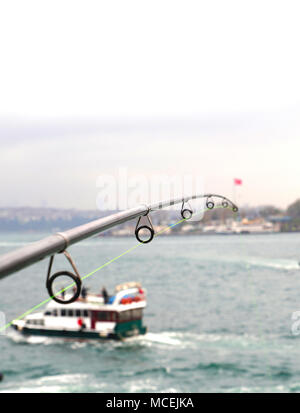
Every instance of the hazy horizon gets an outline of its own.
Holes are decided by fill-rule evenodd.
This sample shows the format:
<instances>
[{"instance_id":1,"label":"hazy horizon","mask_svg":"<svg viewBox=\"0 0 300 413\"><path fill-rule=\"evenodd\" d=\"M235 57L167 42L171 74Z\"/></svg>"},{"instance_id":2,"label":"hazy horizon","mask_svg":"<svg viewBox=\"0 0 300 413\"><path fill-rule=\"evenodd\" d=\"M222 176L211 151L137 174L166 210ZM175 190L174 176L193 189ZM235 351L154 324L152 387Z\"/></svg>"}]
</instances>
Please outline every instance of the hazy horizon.
<instances>
[{"instance_id":1,"label":"hazy horizon","mask_svg":"<svg viewBox=\"0 0 300 413\"><path fill-rule=\"evenodd\" d=\"M193 174L201 177L206 191L233 197L233 178L243 179L243 185L238 188L237 202L241 205L255 205L272 204L283 209L300 197L299 177L300 129L300 58L297 52L300 29L298 22L300 5L294 1L253 1L247 5L236 0L207 2L191 0L188 7L177 1L152 2L148 4L134 0L109 3L90 0L86 3L66 0L17 2L3 4L0 20L0 38L10 40L2 43L2 60L0 76L0 206L15 205L50 206L64 208L95 209L98 190L95 183L100 175L116 175L119 168L127 168L130 175L142 175L149 179L156 174L171 176Z\"/></svg>"},{"instance_id":2,"label":"hazy horizon","mask_svg":"<svg viewBox=\"0 0 300 413\"><path fill-rule=\"evenodd\" d=\"M109 174L117 177L119 168L127 168L129 175L137 176L142 175L149 179L154 175L182 176L188 174L200 176L203 180L205 191L220 193L232 199L233 193L233 178L240 178L243 182L242 186L237 187L239 204L253 206L271 204L283 209L300 197L297 178L300 174L300 165L298 161L300 142L295 135L298 130L298 122L290 120L288 128L283 118L289 114L281 113L279 120L274 113L266 116L256 114L250 115L199 119L195 118L127 119L78 119L26 120L0 122L1 142L1 164L0 187L2 194L0 206L47 206L63 208L96 209L97 188L96 183L98 176Z\"/></svg>"}]
</instances>

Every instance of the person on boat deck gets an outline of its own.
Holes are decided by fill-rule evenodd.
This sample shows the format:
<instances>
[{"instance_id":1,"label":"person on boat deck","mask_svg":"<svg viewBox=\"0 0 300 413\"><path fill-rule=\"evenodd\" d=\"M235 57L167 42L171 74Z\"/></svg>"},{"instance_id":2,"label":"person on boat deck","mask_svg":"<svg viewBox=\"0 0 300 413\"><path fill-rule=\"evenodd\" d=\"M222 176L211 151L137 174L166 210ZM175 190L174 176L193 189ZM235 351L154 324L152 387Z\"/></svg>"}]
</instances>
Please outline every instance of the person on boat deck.
<instances>
[{"instance_id":1,"label":"person on boat deck","mask_svg":"<svg viewBox=\"0 0 300 413\"><path fill-rule=\"evenodd\" d=\"M87 295L87 288L85 287L83 287L81 291L81 297L84 299L86 299Z\"/></svg>"},{"instance_id":2,"label":"person on boat deck","mask_svg":"<svg viewBox=\"0 0 300 413\"><path fill-rule=\"evenodd\" d=\"M80 317L77 321L77 323L80 329L82 330L86 328L86 326L82 319Z\"/></svg>"},{"instance_id":3,"label":"person on boat deck","mask_svg":"<svg viewBox=\"0 0 300 413\"><path fill-rule=\"evenodd\" d=\"M102 290L102 295L104 299L104 303L107 304L109 300L109 296L107 291L105 287L103 287Z\"/></svg>"}]
</instances>

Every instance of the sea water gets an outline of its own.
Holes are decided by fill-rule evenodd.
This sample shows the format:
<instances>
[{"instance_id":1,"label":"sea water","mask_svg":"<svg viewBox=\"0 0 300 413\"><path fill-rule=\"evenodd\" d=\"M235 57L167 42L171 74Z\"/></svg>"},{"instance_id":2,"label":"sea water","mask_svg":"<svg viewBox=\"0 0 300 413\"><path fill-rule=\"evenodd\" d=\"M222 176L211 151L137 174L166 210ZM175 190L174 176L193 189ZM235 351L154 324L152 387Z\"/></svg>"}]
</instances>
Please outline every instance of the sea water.
<instances>
[{"instance_id":1,"label":"sea water","mask_svg":"<svg viewBox=\"0 0 300 413\"><path fill-rule=\"evenodd\" d=\"M300 252L299 248L300 234L244 235L166 236L157 237L149 244L143 244L87 278L83 283L93 292L99 292L104 285L111 294L115 285L127 281L140 281L147 291L148 305L144 314L144 323L149 328L146 335L119 342L67 341L60 339L40 337L24 338L10 328L0 336L0 370L5 375L0 385L0 391L22 392L300 392L300 328L297 323L300 313ZM0 310L9 322L48 297L45 284L48 261L44 260L0 281ZM121 238L97 237L74 245L69 249L82 277L135 245L135 237ZM0 255L43 237L47 234L2 234L0 236ZM69 265L63 256L56 256L54 269L68 269Z\"/></svg>"}]
</instances>

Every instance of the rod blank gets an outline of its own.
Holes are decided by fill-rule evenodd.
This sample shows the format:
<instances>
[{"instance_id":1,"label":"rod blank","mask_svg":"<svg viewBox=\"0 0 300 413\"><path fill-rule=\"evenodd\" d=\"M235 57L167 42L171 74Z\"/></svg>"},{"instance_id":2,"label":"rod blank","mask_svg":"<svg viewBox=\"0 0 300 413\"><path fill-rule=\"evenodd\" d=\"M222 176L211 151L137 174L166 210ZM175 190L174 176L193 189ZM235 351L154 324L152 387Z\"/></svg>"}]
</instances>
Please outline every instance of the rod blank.
<instances>
[{"instance_id":1,"label":"rod blank","mask_svg":"<svg viewBox=\"0 0 300 413\"><path fill-rule=\"evenodd\" d=\"M214 196L227 201L234 208L238 209L230 200L223 196L215 194L203 194L183 197L157 203L149 206L145 205L141 205L135 208L129 209L76 227L66 231L55 234L16 250L0 256L0 279L35 263L43 259L48 256L64 251L67 247L104 231L115 226L147 214L151 211L157 210L193 199L200 198L204 198Z\"/></svg>"},{"instance_id":2,"label":"rod blank","mask_svg":"<svg viewBox=\"0 0 300 413\"><path fill-rule=\"evenodd\" d=\"M148 213L148 208L145 206L141 206L136 208L105 217L63 232L58 233L1 256L0 257L0 279L1 279L11 274L37 262L48 256L61 252L69 246L110 228Z\"/></svg>"}]
</instances>

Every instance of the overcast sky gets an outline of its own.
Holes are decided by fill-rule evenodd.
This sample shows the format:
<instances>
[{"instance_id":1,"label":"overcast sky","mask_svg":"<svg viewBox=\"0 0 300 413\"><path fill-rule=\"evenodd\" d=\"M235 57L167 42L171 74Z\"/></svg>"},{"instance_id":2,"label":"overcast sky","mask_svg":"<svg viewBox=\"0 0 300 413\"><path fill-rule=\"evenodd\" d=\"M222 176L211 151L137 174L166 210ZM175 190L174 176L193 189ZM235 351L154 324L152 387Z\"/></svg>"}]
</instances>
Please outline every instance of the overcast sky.
<instances>
[{"instance_id":1,"label":"overcast sky","mask_svg":"<svg viewBox=\"0 0 300 413\"><path fill-rule=\"evenodd\" d=\"M182 175L192 173L203 177L206 190L232 196L232 181L234 177L243 179L243 186L239 188L239 199L242 204L256 205L270 203L283 207L300 197L300 135L300 113L299 2L293 1L157 1L41 1L26 1L2 2L0 13L0 206L29 205L86 208L96 208L96 178L102 174L116 174L119 167L127 167L130 174L144 174L150 177L154 174Z\"/></svg>"}]
</instances>

